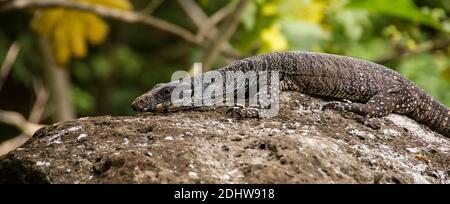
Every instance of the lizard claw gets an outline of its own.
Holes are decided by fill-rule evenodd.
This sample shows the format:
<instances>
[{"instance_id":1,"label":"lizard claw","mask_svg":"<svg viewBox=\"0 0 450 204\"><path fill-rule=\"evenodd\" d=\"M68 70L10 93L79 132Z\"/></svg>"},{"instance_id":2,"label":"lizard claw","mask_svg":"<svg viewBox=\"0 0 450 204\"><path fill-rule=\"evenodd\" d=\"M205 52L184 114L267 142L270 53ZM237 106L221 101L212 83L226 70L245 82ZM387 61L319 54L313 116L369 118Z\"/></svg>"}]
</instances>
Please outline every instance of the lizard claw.
<instances>
[{"instance_id":1,"label":"lizard claw","mask_svg":"<svg viewBox=\"0 0 450 204\"><path fill-rule=\"evenodd\" d=\"M363 124L365 126L370 128L374 130L379 130L381 127L381 125L379 121L375 120L374 119L376 118L371 118L366 115L367 116L363 117L362 121L357 121Z\"/></svg>"},{"instance_id":2,"label":"lizard claw","mask_svg":"<svg viewBox=\"0 0 450 204\"><path fill-rule=\"evenodd\" d=\"M247 118L258 118L260 114L260 113L259 109L251 107L237 106L233 106L227 110L226 115L230 116L231 117L240 119Z\"/></svg>"},{"instance_id":3,"label":"lizard claw","mask_svg":"<svg viewBox=\"0 0 450 204\"><path fill-rule=\"evenodd\" d=\"M328 103L322 106L321 110L323 111L331 109L332 110L334 110L343 111L344 109L341 102L334 101L329 103Z\"/></svg>"}]
</instances>

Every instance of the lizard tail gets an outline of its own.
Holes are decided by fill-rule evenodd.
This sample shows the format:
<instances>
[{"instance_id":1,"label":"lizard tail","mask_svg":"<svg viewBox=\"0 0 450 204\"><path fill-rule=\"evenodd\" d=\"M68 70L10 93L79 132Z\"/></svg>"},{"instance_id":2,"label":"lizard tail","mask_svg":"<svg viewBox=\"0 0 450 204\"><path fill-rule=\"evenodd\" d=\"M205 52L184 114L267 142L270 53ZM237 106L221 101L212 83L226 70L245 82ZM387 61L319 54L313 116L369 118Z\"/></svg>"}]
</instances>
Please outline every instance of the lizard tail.
<instances>
[{"instance_id":1,"label":"lizard tail","mask_svg":"<svg viewBox=\"0 0 450 204\"><path fill-rule=\"evenodd\" d=\"M426 125L435 131L445 136L446 137L450 138L450 109L435 99L431 96L424 92L422 92L420 97L421 99L415 112L410 116L415 120Z\"/></svg>"}]
</instances>

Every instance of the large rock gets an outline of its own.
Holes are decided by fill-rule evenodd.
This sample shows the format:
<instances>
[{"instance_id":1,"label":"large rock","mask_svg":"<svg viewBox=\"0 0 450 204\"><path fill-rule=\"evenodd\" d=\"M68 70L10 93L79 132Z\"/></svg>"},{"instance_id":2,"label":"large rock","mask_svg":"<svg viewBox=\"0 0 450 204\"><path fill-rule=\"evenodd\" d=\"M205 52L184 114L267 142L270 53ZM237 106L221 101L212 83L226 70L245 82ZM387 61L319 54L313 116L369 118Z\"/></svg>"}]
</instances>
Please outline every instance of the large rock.
<instances>
[{"instance_id":1,"label":"large rock","mask_svg":"<svg viewBox=\"0 0 450 204\"><path fill-rule=\"evenodd\" d=\"M163 114L149 114L132 117L115 117L107 116L82 118L45 127L36 132L33 138L20 148L2 157L0 163L0 183L450 183L450 140L403 116L391 115L385 118L373 120L366 126L358 122L358 116L328 111L322 112L320 108L324 101L293 92L281 93L281 108L278 116L273 118L236 120L225 116L223 109L204 111L185 111Z\"/></svg>"}]
</instances>

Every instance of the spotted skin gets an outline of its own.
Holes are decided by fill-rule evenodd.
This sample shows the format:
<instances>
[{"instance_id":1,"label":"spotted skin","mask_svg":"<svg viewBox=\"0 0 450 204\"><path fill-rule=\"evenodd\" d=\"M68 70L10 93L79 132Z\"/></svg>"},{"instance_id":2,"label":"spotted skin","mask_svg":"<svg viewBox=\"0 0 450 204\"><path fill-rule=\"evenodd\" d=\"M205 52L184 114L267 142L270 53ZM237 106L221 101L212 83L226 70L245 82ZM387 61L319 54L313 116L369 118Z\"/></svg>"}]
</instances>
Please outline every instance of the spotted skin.
<instances>
[{"instance_id":1,"label":"spotted skin","mask_svg":"<svg viewBox=\"0 0 450 204\"><path fill-rule=\"evenodd\" d=\"M281 91L296 91L310 95L324 97L339 100L349 100L351 103L333 101L325 105L323 109L334 109L344 111L350 111L368 118L381 117L394 113L402 114L428 126L433 130L445 136L450 138L450 109L429 95L422 89L398 73L381 65L366 61L349 57L327 54L322 54L310 52L276 52L247 58L217 70L222 73L229 71L279 71ZM246 115L245 110L252 110L251 116L255 116L255 108L250 109L243 107L235 107L233 111ZM153 98L159 92L151 92ZM149 97L144 95L140 97Z\"/></svg>"},{"instance_id":2,"label":"spotted skin","mask_svg":"<svg viewBox=\"0 0 450 204\"><path fill-rule=\"evenodd\" d=\"M363 115L369 118L383 117L395 111L397 107L402 107L396 104L401 104L401 98L395 93L381 93L372 97L368 102L364 103L352 103L332 102L327 104L322 107L322 110L331 109L339 110L344 111L350 111L358 114Z\"/></svg>"}]
</instances>

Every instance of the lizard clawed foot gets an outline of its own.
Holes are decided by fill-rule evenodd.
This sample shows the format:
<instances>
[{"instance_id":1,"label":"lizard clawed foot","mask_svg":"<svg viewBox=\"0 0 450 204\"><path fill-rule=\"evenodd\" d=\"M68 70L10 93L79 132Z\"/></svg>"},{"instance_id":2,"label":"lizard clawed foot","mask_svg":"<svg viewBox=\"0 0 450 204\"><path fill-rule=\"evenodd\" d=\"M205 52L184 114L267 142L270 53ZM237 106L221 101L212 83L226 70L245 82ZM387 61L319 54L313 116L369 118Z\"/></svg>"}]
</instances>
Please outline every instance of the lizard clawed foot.
<instances>
[{"instance_id":1,"label":"lizard clawed foot","mask_svg":"<svg viewBox=\"0 0 450 204\"><path fill-rule=\"evenodd\" d=\"M381 128L380 122L371 117L370 116L370 115L364 112L364 107L360 107L362 106L358 104L355 104L349 101L343 102L334 101L329 103L322 106L322 111L329 110L329 109L334 110L341 112L345 118L352 119L356 119L356 121L372 129L377 130Z\"/></svg>"},{"instance_id":2,"label":"lizard clawed foot","mask_svg":"<svg viewBox=\"0 0 450 204\"><path fill-rule=\"evenodd\" d=\"M226 115L229 115L227 116L240 119L247 118L257 118L260 116L260 112L258 108L250 107L246 107L241 105L237 105L232 107L227 110Z\"/></svg>"},{"instance_id":3,"label":"lizard clawed foot","mask_svg":"<svg viewBox=\"0 0 450 204\"><path fill-rule=\"evenodd\" d=\"M336 101L332 101L334 102L330 102L322 106L321 110L323 111L328 110L344 111L345 110L344 105L344 103Z\"/></svg>"},{"instance_id":4,"label":"lizard clawed foot","mask_svg":"<svg viewBox=\"0 0 450 204\"><path fill-rule=\"evenodd\" d=\"M367 116L366 116L356 121L374 130L378 130L381 129L381 123L376 119L378 118L371 118Z\"/></svg>"}]
</instances>

